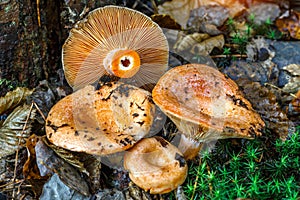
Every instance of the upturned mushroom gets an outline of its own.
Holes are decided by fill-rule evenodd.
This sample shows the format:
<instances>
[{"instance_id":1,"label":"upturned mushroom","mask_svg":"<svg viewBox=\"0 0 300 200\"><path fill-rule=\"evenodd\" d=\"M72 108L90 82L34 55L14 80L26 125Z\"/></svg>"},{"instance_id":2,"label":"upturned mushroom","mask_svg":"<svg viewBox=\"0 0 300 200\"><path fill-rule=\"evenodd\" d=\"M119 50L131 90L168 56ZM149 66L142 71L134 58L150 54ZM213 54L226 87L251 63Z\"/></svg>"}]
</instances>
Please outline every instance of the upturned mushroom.
<instances>
[{"instance_id":1,"label":"upturned mushroom","mask_svg":"<svg viewBox=\"0 0 300 200\"><path fill-rule=\"evenodd\" d=\"M110 6L106 6L90 12L86 19L79 22L70 32L70 34L63 46L62 59L66 80L72 88L76 90L83 87L88 84L96 82L99 78L105 74L109 74L117 77L124 78L133 84L139 87L144 85L157 83L156 82L166 70L168 66L168 43L160 27L147 16L140 12L124 7Z\"/></svg>"},{"instance_id":2,"label":"upturned mushroom","mask_svg":"<svg viewBox=\"0 0 300 200\"><path fill-rule=\"evenodd\" d=\"M206 142L219 139L232 138L253 138L260 135L265 124L261 118L254 110L248 100L244 98L235 82L230 79L216 69L203 64L190 64L176 67L170 70L162 76L152 91L152 96L155 103L175 124L180 131L188 137L198 142Z\"/></svg>"},{"instance_id":3,"label":"upturned mushroom","mask_svg":"<svg viewBox=\"0 0 300 200\"><path fill-rule=\"evenodd\" d=\"M123 151L131 147L149 132L152 123L155 110L155 106L150 97L150 93L139 88L119 82L110 82L95 87L91 85L85 87L62 99L52 107L46 120L46 134L49 141L56 145L72 151L85 152L90 154L105 155Z\"/></svg>"},{"instance_id":4,"label":"upturned mushroom","mask_svg":"<svg viewBox=\"0 0 300 200\"><path fill-rule=\"evenodd\" d=\"M185 181L187 174L188 167L186 162L182 154L175 146L171 144L167 141L160 137L156 136L155 137L143 139L136 144L132 148L125 152L124 159L124 168L128 170L130 179L137 185L152 194L160 194L167 193L175 189Z\"/></svg>"}]
</instances>

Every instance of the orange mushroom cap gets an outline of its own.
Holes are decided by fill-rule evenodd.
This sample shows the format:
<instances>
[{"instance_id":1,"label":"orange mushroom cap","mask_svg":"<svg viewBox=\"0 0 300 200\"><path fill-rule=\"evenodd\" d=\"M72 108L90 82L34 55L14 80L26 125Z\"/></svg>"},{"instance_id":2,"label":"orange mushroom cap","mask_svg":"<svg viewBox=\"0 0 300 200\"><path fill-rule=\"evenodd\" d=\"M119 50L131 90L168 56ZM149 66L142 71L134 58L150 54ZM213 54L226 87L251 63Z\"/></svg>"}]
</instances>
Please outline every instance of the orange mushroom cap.
<instances>
[{"instance_id":1,"label":"orange mushroom cap","mask_svg":"<svg viewBox=\"0 0 300 200\"><path fill-rule=\"evenodd\" d=\"M253 109L249 101L243 97L236 83L214 68L200 64L189 64L187 65L179 66L172 69L163 75L154 88L152 92L153 99L156 104L176 125L181 132L189 137L198 141L207 141L228 138L252 138L260 134L265 124L259 115Z\"/></svg>"},{"instance_id":2,"label":"orange mushroom cap","mask_svg":"<svg viewBox=\"0 0 300 200\"><path fill-rule=\"evenodd\" d=\"M187 174L188 169L187 164L182 155L180 151L174 146L167 141L160 137L156 136L152 138L145 138L140 141L130 149L125 152L124 159L124 168L128 170L130 179L137 185L152 194L160 194L167 193L175 189L185 181Z\"/></svg>"},{"instance_id":3,"label":"orange mushroom cap","mask_svg":"<svg viewBox=\"0 0 300 200\"><path fill-rule=\"evenodd\" d=\"M86 19L79 22L70 32L70 34L63 46L62 57L63 66L66 79L71 87L76 90L97 81L102 75L107 74L127 79L137 86L142 86L148 84L155 84L168 67L168 43L160 27L147 16L137 11L124 7L110 6L106 6L90 12Z\"/></svg>"},{"instance_id":4,"label":"orange mushroom cap","mask_svg":"<svg viewBox=\"0 0 300 200\"><path fill-rule=\"evenodd\" d=\"M48 140L58 146L69 150L89 153L90 154L105 155L123 151L131 147L144 136L149 133L152 123L155 110L155 106L150 97L150 93L142 89L126 84L119 82L110 82L103 85L98 89L91 85L89 85L62 99L52 107L46 120L46 133Z\"/></svg>"}]
</instances>

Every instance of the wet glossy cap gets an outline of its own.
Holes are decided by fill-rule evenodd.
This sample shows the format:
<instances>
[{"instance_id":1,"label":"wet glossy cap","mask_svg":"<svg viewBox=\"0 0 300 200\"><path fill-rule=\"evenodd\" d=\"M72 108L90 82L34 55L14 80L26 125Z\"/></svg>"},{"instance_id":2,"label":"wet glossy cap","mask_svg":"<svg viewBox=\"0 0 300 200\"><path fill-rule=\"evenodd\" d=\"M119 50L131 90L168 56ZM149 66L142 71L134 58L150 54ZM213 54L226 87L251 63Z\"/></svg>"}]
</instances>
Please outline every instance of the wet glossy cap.
<instances>
[{"instance_id":1,"label":"wet glossy cap","mask_svg":"<svg viewBox=\"0 0 300 200\"><path fill-rule=\"evenodd\" d=\"M137 185L152 194L160 194L167 193L175 189L185 181L187 174L188 169L187 164L182 155L180 151L174 146L162 138L157 136L151 138L147 138L143 139L136 144L132 148L125 152L124 159L124 168L128 170L130 179Z\"/></svg>"},{"instance_id":2,"label":"wet glossy cap","mask_svg":"<svg viewBox=\"0 0 300 200\"><path fill-rule=\"evenodd\" d=\"M53 106L48 115L46 122L46 132L48 140L58 146L74 151L84 152L92 154L104 155L122 151L127 149L134 145L137 141L144 137L150 130L155 110L155 106L150 97L150 93L146 91L136 87L119 82L110 82L96 88L93 86L89 85L62 99L58 103Z\"/></svg>"},{"instance_id":3,"label":"wet glossy cap","mask_svg":"<svg viewBox=\"0 0 300 200\"><path fill-rule=\"evenodd\" d=\"M261 134L262 129L265 125L261 118L253 109L249 101L244 98L235 82L230 79L216 69L203 64L190 64L179 66L172 69L163 75L154 88L152 94L154 101L160 108L176 125L179 130L184 134L198 141L204 141L228 138L252 138Z\"/></svg>"}]
</instances>

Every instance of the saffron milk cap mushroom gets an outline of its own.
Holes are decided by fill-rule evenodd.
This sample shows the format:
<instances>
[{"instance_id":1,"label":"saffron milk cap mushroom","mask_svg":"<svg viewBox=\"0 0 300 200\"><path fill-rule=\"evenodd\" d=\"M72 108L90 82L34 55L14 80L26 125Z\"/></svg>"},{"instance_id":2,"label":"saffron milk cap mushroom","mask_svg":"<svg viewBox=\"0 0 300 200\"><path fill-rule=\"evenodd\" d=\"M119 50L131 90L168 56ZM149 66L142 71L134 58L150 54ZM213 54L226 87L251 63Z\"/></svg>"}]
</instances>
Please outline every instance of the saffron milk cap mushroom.
<instances>
[{"instance_id":1,"label":"saffron milk cap mushroom","mask_svg":"<svg viewBox=\"0 0 300 200\"><path fill-rule=\"evenodd\" d=\"M244 98L236 83L214 68L203 64L189 64L181 66L175 67L164 74L157 83L152 92L153 99L156 104L176 125L180 132L198 142L204 142L214 141L218 139L231 138L253 138L260 135L265 124L259 115L254 110L248 100Z\"/></svg>"},{"instance_id":2,"label":"saffron milk cap mushroom","mask_svg":"<svg viewBox=\"0 0 300 200\"><path fill-rule=\"evenodd\" d=\"M62 56L63 67L66 79L70 86L76 90L94 82L104 75L107 74L126 79L133 84L139 87L144 85L156 83L168 67L168 42L160 27L147 16L140 12L128 8L115 6L106 6L91 11L85 19L77 23L71 31L69 36L63 45Z\"/></svg>"},{"instance_id":3,"label":"saffron milk cap mushroom","mask_svg":"<svg viewBox=\"0 0 300 200\"><path fill-rule=\"evenodd\" d=\"M95 86L89 85L62 99L52 107L46 120L46 133L48 140L56 145L72 151L85 152L90 154L105 155L123 151L129 148L146 135L150 130L152 123L155 110L155 106L150 97L150 93L140 88L119 82L109 82L102 85Z\"/></svg>"},{"instance_id":4,"label":"saffron milk cap mushroom","mask_svg":"<svg viewBox=\"0 0 300 200\"><path fill-rule=\"evenodd\" d=\"M167 193L175 189L185 181L187 174L188 167L186 162L183 157L181 152L173 145L161 137L155 136L156 137L142 139L131 148L125 152L124 159L124 168L129 171L129 176L132 181L137 185L152 194L160 194Z\"/></svg>"}]
</instances>

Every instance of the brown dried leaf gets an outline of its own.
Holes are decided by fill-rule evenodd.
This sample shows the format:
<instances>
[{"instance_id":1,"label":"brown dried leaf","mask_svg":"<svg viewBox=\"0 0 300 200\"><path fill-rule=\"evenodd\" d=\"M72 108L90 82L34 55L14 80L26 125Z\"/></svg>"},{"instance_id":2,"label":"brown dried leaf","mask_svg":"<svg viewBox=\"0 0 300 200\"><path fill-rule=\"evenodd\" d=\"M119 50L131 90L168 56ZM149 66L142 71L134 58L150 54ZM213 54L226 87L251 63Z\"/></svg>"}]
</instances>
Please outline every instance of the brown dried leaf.
<instances>
[{"instance_id":1,"label":"brown dried leaf","mask_svg":"<svg viewBox=\"0 0 300 200\"><path fill-rule=\"evenodd\" d=\"M158 6L158 10L159 14L167 14L174 18L183 28L186 28L186 24L189 17L190 12L192 9L200 7L200 5L199 0L174 0L170 2L169 1L164 3L163 5Z\"/></svg>"},{"instance_id":2,"label":"brown dried leaf","mask_svg":"<svg viewBox=\"0 0 300 200\"><path fill-rule=\"evenodd\" d=\"M300 12L295 11L291 11L289 16L284 18L281 18L276 20L276 25L280 31L285 32L283 33L288 33L292 38L296 39L300 39Z\"/></svg>"},{"instance_id":3,"label":"brown dried leaf","mask_svg":"<svg viewBox=\"0 0 300 200\"><path fill-rule=\"evenodd\" d=\"M284 67L282 68L287 71L294 76L300 76L300 65L298 64L292 64L288 65Z\"/></svg>"},{"instance_id":4,"label":"brown dried leaf","mask_svg":"<svg viewBox=\"0 0 300 200\"><path fill-rule=\"evenodd\" d=\"M208 39L210 36L208 34L204 33L195 33L186 35L182 32L179 32L178 34L178 38L176 42L173 47L175 52L180 52L182 51L189 50L196 44L202 42L202 41Z\"/></svg>"},{"instance_id":5,"label":"brown dried leaf","mask_svg":"<svg viewBox=\"0 0 300 200\"><path fill-rule=\"evenodd\" d=\"M36 157L35 148L36 144L40 139L42 137L37 136L34 134L28 138L26 143L26 147L28 151L28 158L23 167L23 174L25 178L32 186L32 188L35 194L35 196L40 196L42 192L43 186L43 185L49 177L47 176L41 176L36 162Z\"/></svg>"},{"instance_id":6,"label":"brown dried leaf","mask_svg":"<svg viewBox=\"0 0 300 200\"><path fill-rule=\"evenodd\" d=\"M289 93L296 93L299 89L300 91L300 65L295 64L291 64L284 67L282 68L285 70L292 76L289 80L287 84L282 88L283 91Z\"/></svg>"},{"instance_id":7,"label":"brown dried leaf","mask_svg":"<svg viewBox=\"0 0 300 200\"><path fill-rule=\"evenodd\" d=\"M194 9L191 11L190 16L187 23L188 29L194 32L202 32L207 33L210 35L217 35L221 34L221 31L217 28L224 24L224 22L228 19L229 15L229 9L225 8L222 6L201 6L200 8Z\"/></svg>"},{"instance_id":8,"label":"brown dried leaf","mask_svg":"<svg viewBox=\"0 0 300 200\"><path fill-rule=\"evenodd\" d=\"M58 174L62 182L63 182L69 187L79 192L84 195L88 196L89 194L89 188L87 184L87 183L76 169L61 158L59 158L47 145L46 146L42 140L39 140L36 145L35 149L36 153L37 164L39 168L41 175L44 176L53 172Z\"/></svg>"},{"instance_id":9,"label":"brown dried leaf","mask_svg":"<svg viewBox=\"0 0 300 200\"><path fill-rule=\"evenodd\" d=\"M0 158L9 155L14 154L17 149L22 147L26 143L26 139L29 137L31 130L32 125L31 124L35 116L35 112L36 112L33 108L31 111L31 106L23 104L25 105L21 106L20 106L14 109L14 110L8 117L4 122L1 128L0 129L0 144L1 142L0 151ZM28 121L28 122L25 121L30 113L30 117ZM23 132L24 125L25 126L26 126L24 130Z\"/></svg>"},{"instance_id":10,"label":"brown dried leaf","mask_svg":"<svg viewBox=\"0 0 300 200\"><path fill-rule=\"evenodd\" d=\"M49 148L55 152L58 156L81 172L87 174L91 183L91 190L94 191L98 188L100 187L100 181L99 183L101 168L101 161L98 157L91 155L85 153L77 152L76 153L62 148L55 145L49 142L46 137L43 137L42 140Z\"/></svg>"},{"instance_id":11,"label":"brown dried leaf","mask_svg":"<svg viewBox=\"0 0 300 200\"><path fill-rule=\"evenodd\" d=\"M36 163L36 159L35 148L36 144L40 139L40 137L33 134L28 138L26 142L26 146L28 153L28 158L23 167L23 174L26 180L27 179L43 179L43 178L40 174L39 170Z\"/></svg>"},{"instance_id":12,"label":"brown dried leaf","mask_svg":"<svg viewBox=\"0 0 300 200\"><path fill-rule=\"evenodd\" d=\"M293 100L290 102L288 107L287 108L287 112L291 120L293 120L293 121L297 126L300 125L300 117L299 119L300 113L300 89L296 94Z\"/></svg>"},{"instance_id":13,"label":"brown dried leaf","mask_svg":"<svg viewBox=\"0 0 300 200\"><path fill-rule=\"evenodd\" d=\"M215 47L220 49L224 46L225 42L224 37L223 35L219 35L217 36L211 37L201 42L196 44L192 47L191 52L192 53L196 55L209 55L211 52Z\"/></svg>"},{"instance_id":14,"label":"brown dried leaf","mask_svg":"<svg viewBox=\"0 0 300 200\"><path fill-rule=\"evenodd\" d=\"M130 182L129 185L128 189L124 191L125 195L125 199L128 200L136 199L145 200L150 200L155 199L159 200L163 200L165 199L161 196L163 195L150 195L149 193L137 186L132 182Z\"/></svg>"},{"instance_id":15,"label":"brown dried leaf","mask_svg":"<svg viewBox=\"0 0 300 200\"><path fill-rule=\"evenodd\" d=\"M182 28L180 24L176 22L174 18L169 15L165 14L155 14L151 16L152 20L158 24L161 28L173 29L178 30L182 30Z\"/></svg>"},{"instance_id":16,"label":"brown dried leaf","mask_svg":"<svg viewBox=\"0 0 300 200\"><path fill-rule=\"evenodd\" d=\"M65 161L70 164L76 168L80 171L84 173L88 174L84 167L84 163L80 161L79 156L80 153L75 154L70 151L57 146L49 142L46 138L47 137L43 137L42 139L43 143L47 145L49 147L61 158ZM83 155L88 157L90 155L82 153L85 154Z\"/></svg>"},{"instance_id":17,"label":"brown dried leaf","mask_svg":"<svg viewBox=\"0 0 300 200\"><path fill-rule=\"evenodd\" d=\"M281 108L278 104L276 97L269 89L265 87L260 85L260 83L251 81L246 79L238 79L236 81L240 88L244 93L246 98L250 101L254 108L260 115L266 124L266 128L270 130L273 133L277 135L281 140L285 140L288 136L294 132L294 125L288 118L285 112Z\"/></svg>"},{"instance_id":18,"label":"brown dried leaf","mask_svg":"<svg viewBox=\"0 0 300 200\"><path fill-rule=\"evenodd\" d=\"M168 1L163 4L164 5L158 6L158 12L161 14L168 14L174 18L183 28L186 28L186 25L189 18L190 12L192 10L201 6L210 5L217 5L222 6L226 8L229 8L230 16L233 17L239 14L243 11L245 10L245 6L240 1L234 0L175 0L171 1Z\"/></svg>"},{"instance_id":19,"label":"brown dried leaf","mask_svg":"<svg viewBox=\"0 0 300 200\"><path fill-rule=\"evenodd\" d=\"M0 97L0 115L7 111L12 109L24 102L27 99L25 98L31 94L34 91L27 88L21 87L19 87L14 90L7 93L4 97Z\"/></svg>"}]
</instances>

